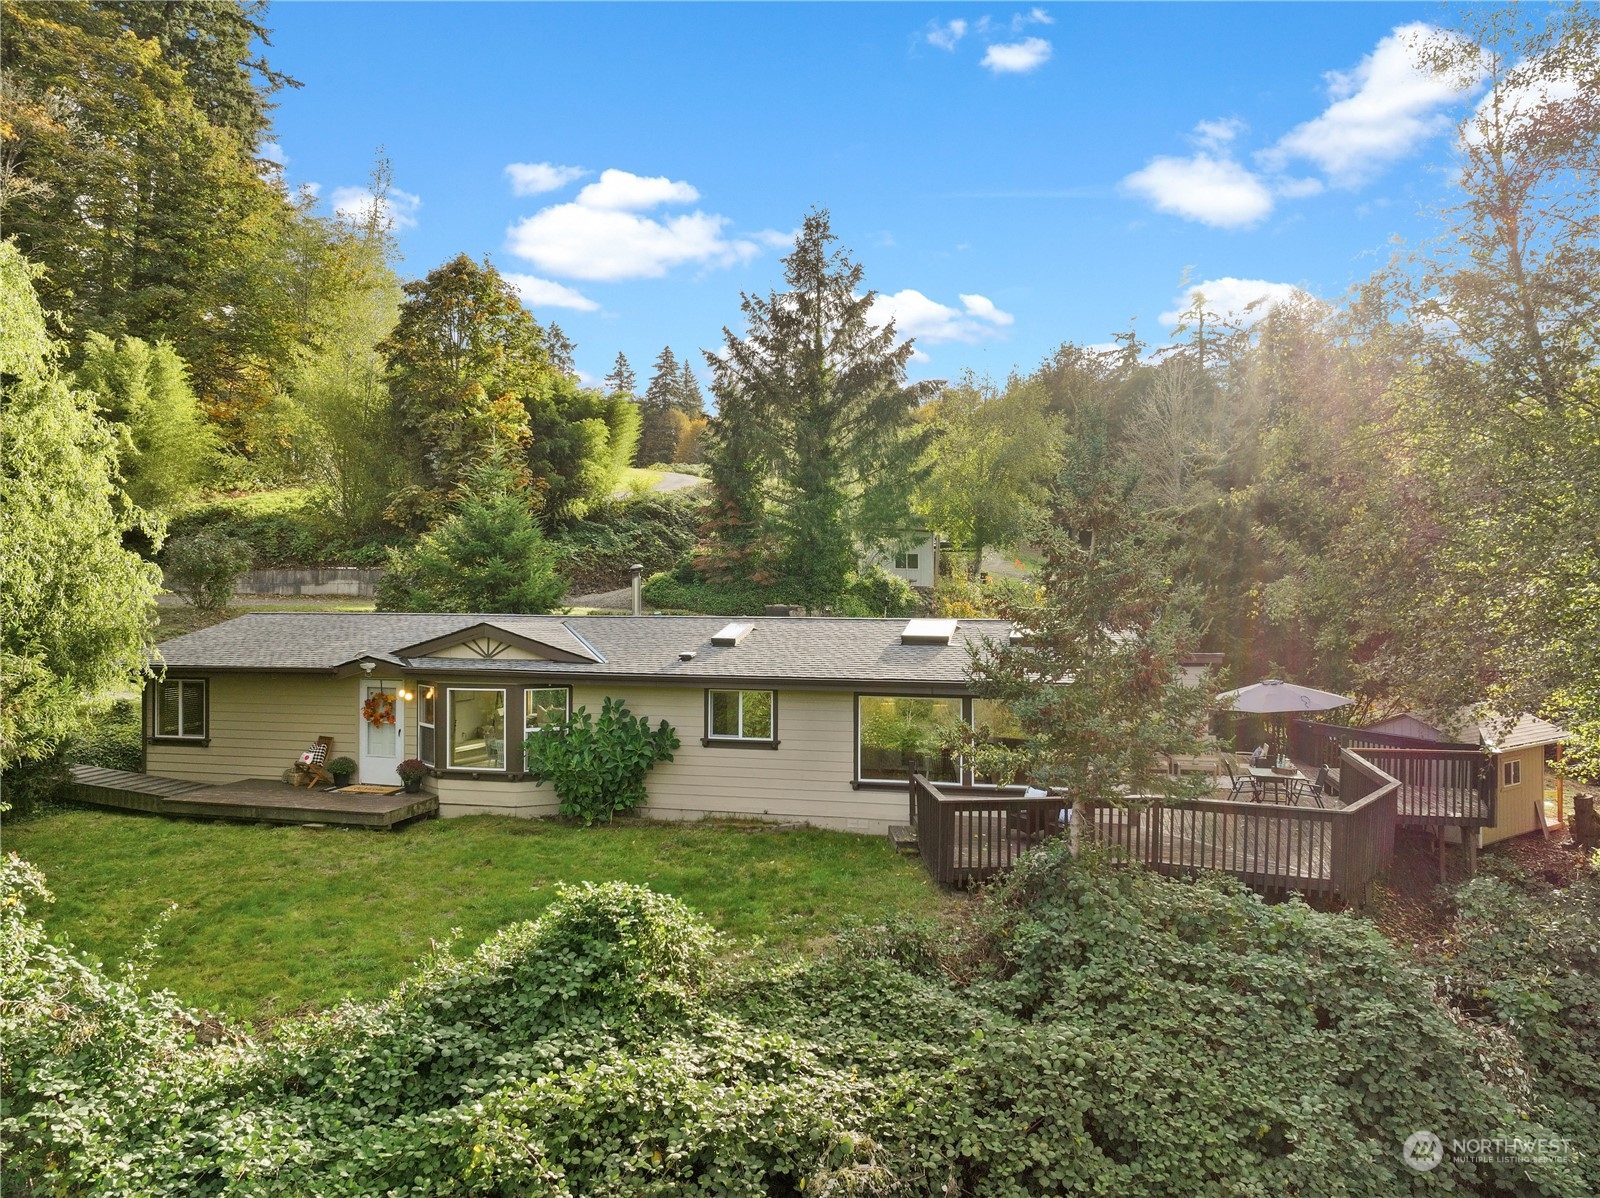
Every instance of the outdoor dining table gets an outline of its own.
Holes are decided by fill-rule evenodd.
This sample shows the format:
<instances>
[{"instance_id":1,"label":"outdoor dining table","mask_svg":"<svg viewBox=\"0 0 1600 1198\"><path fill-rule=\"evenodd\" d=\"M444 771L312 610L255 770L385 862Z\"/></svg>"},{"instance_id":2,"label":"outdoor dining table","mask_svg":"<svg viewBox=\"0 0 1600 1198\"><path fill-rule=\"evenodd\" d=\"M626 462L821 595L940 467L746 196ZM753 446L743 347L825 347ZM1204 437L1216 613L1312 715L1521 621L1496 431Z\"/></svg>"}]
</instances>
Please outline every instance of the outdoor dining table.
<instances>
[{"instance_id":1,"label":"outdoor dining table","mask_svg":"<svg viewBox=\"0 0 1600 1198\"><path fill-rule=\"evenodd\" d=\"M1253 790L1264 799L1294 803L1297 791L1309 785L1309 780L1297 770L1284 774L1270 767L1249 766Z\"/></svg>"}]
</instances>

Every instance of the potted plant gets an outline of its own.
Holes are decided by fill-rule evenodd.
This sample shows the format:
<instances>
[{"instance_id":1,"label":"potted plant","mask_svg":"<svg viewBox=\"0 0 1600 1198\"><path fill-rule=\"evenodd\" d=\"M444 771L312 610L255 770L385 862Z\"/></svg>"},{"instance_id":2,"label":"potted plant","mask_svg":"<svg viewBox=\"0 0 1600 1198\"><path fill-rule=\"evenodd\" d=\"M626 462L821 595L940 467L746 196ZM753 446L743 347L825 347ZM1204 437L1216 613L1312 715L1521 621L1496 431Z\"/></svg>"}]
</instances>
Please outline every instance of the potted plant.
<instances>
[{"instance_id":1,"label":"potted plant","mask_svg":"<svg viewBox=\"0 0 1600 1198\"><path fill-rule=\"evenodd\" d=\"M396 770L404 785L405 793L418 793L421 788L421 781L430 773L430 767L423 761L414 758L402 761L397 765Z\"/></svg>"},{"instance_id":2,"label":"potted plant","mask_svg":"<svg viewBox=\"0 0 1600 1198\"><path fill-rule=\"evenodd\" d=\"M341 756L330 761L326 767L329 773L333 778L336 787L343 787L349 784L358 768L357 762L349 757Z\"/></svg>"}]
</instances>

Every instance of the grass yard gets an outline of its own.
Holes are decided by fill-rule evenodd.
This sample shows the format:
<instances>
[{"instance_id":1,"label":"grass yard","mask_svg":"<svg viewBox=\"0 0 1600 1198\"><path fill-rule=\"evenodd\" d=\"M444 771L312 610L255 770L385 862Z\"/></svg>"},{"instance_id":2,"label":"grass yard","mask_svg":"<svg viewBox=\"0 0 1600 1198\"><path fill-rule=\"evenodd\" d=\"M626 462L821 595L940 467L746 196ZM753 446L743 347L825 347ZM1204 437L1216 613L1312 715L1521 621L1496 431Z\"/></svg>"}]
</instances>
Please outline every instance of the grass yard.
<instances>
[{"instance_id":1,"label":"grass yard","mask_svg":"<svg viewBox=\"0 0 1600 1198\"><path fill-rule=\"evenodd\" d=\"M81 951L110 963L124 957L171 903L178 908L161 930L153 986L173 989L185 1003L242 1018L263 1018L353 997L381 997L439 939L460 928L460 950L475 946L500 926L539 914L560 882L625 880L678 896L738 941L795 946L833 931L852 917L870 920L895 913L936 915L956 900L940 895L916 861L897 858L884 838L806 829L628 820L596 829L490 816L428 821L394 832L200 822L72 809L7 827L5 846L43 869L57 901L41 913L53 933L68 936Z\"/></svg>"}]
</instances>

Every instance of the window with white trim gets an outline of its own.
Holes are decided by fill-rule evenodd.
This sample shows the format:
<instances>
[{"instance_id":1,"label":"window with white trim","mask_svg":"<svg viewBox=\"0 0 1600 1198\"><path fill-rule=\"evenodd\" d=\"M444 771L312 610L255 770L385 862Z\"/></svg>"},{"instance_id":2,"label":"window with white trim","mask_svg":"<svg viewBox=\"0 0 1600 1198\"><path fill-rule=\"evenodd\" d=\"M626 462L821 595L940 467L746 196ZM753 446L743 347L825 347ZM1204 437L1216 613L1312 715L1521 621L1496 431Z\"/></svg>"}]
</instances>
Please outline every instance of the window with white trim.
<instances>
[{"instance_id":1,"label":"window with white trim","mask_svg":"<svg viewBox=\"0 0 1600 1198\"><path fill-rule=\"evenodd\" d=\"M917 571L920 567L920 556L918 551L897 551L894 556L894 570Z\"/></svg>"},{"instance_id":2,"label":"window with white trim","mask_svg":"<svg viewBox=\"0 0 1600 1198\"><path fill-rule=\"evenodd\" d=\"M483 688L447 688L448 750L448 768L465 770L503 771L507 768L505 749L506 690Z\"/></svg>"},{"instance_id":3,"label":"window with white trim","mask_svg":"<svg viewBox=\"0 0 1600 1198\"><path fill-rule=\"evenodd\" d=\"M707 690L706 740L711 741L772 743L775 738L776 699L774 690Z\"/></svg>"},{"instance_id":4,"label":"window with white trim","mask_svg":"<svg viewBox=\"0 0 1600 1198\"><path fill-rule=\"evenodd\" d=\"M1513 759L1502 762L1502 787L1513 787L1521 784L1521 759Z\"/></svg>"},{"instance_id":5,"label":"window with white trim","mask_svg":"<svg viewBox=\"0 0 1600 1198\"><path fill-rule=\"evenodd\" d=\"M571 691L570 687L563 687L531 688L524 689L524 738L565 723L571 716Z\"/></svg>"},{"instance_id":6,"label":"window with white trim","mask_svg":"<svg viewBox=\"0 0 1600 1198\"><path fill-rule=\"evenodd\" d=\"M430 684L420 684L418 688L419 706L418 731L418 758L431 766L436 763L436 719L437 697L436 687Z\"/></svg>"},{"instance_id":7,"label":"window with white trim","mask_svg":"<svg viewBox=\"0 0 1600 1198\"><path fill-rule=\"evenodd\" d=\"M160 739L205 740L207 735L206 703L207 697L207 682L202 679L163 679L154 686L153 736Z\"/></svg>"}]
</instances>

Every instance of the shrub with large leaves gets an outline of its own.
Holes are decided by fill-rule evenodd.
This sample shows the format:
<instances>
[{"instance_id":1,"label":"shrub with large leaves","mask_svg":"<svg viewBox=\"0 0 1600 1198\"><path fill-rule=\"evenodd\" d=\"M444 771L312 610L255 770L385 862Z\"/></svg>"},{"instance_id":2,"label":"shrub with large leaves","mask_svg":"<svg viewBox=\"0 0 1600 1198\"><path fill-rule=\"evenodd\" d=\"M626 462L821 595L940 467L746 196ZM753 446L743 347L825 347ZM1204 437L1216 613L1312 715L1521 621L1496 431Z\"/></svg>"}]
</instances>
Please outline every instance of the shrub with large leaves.
<instances>
[{"instance_id":1,"label":"shrub with large leaves","mask_svg":"<svg viewBox=\"0 0 1600 1198\"><path fill-rule=\"evenodd\" d=\"M580 705L566 722L552 725L531 735L524 743L528 772L538 781L551 783L559 799L561 814L582 819L585 824L608 820L615 814L633 810L647 803L646 777L659 761L671 761L681 742L665 719L653 730L648 719L637 718L623 702L607 696L597 719Z\"/></svg>"}]
</instances>

